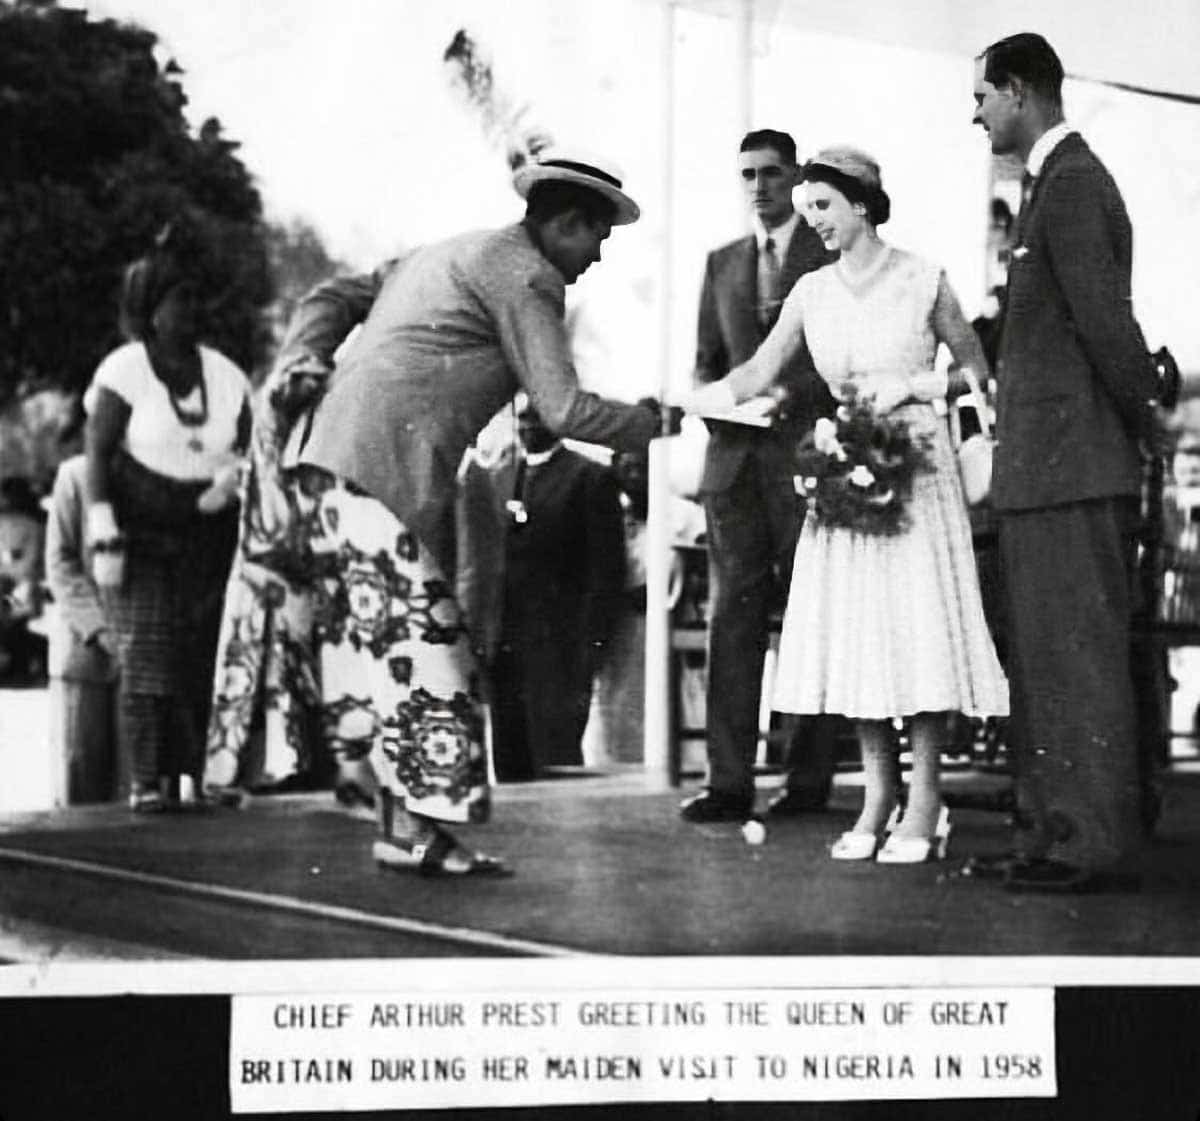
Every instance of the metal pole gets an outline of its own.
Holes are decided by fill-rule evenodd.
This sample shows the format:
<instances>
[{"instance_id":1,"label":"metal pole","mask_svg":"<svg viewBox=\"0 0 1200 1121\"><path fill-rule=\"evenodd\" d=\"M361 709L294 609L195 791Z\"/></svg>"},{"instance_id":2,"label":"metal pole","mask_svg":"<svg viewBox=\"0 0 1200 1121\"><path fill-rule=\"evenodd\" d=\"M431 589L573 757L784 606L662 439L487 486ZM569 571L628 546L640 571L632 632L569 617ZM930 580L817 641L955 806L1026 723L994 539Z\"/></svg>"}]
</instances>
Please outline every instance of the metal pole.
<instances>
[{"instance_id":1,"label":"metal pole","mask_svg":"<svg viewBox=\"0 0 1200 1121\"><path fill-rule=\"evenodd\" d=\"M737 101L742 135L754 129L754 32L756 0L741 0L736 29L737 69ZM739 191L739 205L745 210L744 202Z\"/></svg>"},{"instance_id":2,"label":"metal pole","mask_svg":"<svg viewBox=\"0 0 1200 1121\"><path fill-rule=\"evenodd\" d=\"M647 614L646 619L644 729L643 759L646 782L655 788L673 785L671 710L669 589L671 550L669 509L670 501L668 440L652 441L648 470L648 515L646 545ZM675 62L676 0L666 0L663 7L662 44L663 100L661 126L663 160L662 165L661 202L663 208L660 277L660 400L667 401L671 388L674 243L673 234L674 208Z\"/></svg>"}]
</instances>

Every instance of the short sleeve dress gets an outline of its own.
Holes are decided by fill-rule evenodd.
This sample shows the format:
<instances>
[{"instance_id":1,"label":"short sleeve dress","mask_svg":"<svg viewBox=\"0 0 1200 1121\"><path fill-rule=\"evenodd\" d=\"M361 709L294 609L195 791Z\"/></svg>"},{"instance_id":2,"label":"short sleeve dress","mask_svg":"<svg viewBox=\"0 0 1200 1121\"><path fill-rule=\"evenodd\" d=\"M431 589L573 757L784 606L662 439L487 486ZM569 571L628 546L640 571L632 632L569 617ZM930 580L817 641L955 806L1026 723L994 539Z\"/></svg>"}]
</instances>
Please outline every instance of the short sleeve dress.
<instances>
[{"instance_id":1,"label":"short sleeve dress","mask_svg":"<svg viewBox=\"0 0 1200 1121\"><path fill-rule=\"evenodd\" d=\"M1008 713L1008 690L983 614L966 506L947 427L931 403L907 403L893 414L930 437L934 470L916 477L906 530L891 536L873 535L823 524L813 512L806 518L796 551L776 674L775 708L792 713L836 713L859 719L890 719L924 712L959 711L976 717ZM938 344L932 321L942 271L939 267L887 246L868 273L850 281L836 264L803 276L789 298L817 368L836 396L850 385L869 395L878 379L932 370Z\"/></svg>"}]
</instances>

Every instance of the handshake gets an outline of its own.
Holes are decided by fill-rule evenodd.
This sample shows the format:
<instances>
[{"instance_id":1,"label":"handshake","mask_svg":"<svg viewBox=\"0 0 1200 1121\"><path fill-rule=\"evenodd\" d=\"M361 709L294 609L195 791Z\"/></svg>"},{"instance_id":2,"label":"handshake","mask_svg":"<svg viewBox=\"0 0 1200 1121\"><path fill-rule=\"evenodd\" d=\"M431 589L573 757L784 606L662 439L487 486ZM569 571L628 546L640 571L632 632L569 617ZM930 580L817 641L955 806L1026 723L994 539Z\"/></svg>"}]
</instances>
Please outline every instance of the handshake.
<instances>
[{"instance_id":1,"label":"handshake","mask_svg":"<svg viewBox=\"0 0 1200 1121\"><path fill-rule=\"evenodd\" d=\"M637 406L649 410L659 417L660 423L660 436L672 436L680 434L684 410L680 406L664 404L656 398L648 396L637 400Z\"/></svg>"}]
</instances>

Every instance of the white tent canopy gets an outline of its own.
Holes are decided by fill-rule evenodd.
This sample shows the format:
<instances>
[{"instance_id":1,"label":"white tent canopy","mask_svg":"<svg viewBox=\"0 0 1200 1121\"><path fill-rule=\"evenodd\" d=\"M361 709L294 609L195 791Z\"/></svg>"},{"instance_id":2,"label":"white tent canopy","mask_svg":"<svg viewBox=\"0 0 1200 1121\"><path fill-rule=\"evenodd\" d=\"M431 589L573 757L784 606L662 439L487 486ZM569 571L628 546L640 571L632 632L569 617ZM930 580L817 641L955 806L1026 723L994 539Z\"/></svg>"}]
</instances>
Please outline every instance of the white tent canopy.
<instances>
[{"instance_id":1,"label":"white tent canopy","mask_svg":"<svg viewBox=\"0 0 1200 1121\"><path fill-rule=\"evenodd\" d=\"M1200 5L1191 0L1146 0L1134 6L1127 0L1008 0L1003 4L982 4L952 0L856 0L835 5L823 0L678 0L681 6L717 15L743 18L748 9L761 27L780 21L810 31L972 57L998 38L1023 30L1037 30L1055 46L1070 77L1111 82L1200 100L1200 69L1195 62L1200 43Z\"/></svg>"}]
</instances>

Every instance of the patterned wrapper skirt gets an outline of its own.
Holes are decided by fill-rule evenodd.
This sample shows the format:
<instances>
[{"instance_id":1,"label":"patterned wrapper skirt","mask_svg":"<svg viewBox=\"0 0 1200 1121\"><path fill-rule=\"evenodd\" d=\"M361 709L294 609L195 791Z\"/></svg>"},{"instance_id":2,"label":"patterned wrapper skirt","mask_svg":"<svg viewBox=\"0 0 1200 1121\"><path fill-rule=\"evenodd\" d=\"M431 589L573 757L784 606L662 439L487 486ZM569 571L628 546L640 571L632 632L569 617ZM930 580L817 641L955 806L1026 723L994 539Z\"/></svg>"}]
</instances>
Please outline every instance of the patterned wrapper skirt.
<instances>
[{"instance_id":1,"label":"patterned wrapper skirt","mask_svg":"<svg viewBox=\"0 0 1200 1121\"><path fill-rule=\"evenodd\" d=\"M121 587L102 591L102 605L117 642L123 692L179 698L195 705L198 712L207 713L224 592L237 538L237 512L233 509L214 515L199 514L194 503L208 483L180 481L160 476L121 453L113 463L113 498L127 541L125 574Z\"/></svg>"},{"instance_id":2,"label":"patterned wrapper skirt","mask_svg":"<svg viewBox=\"0 0 1200 1121\"><path fill-rule=\"evenodd\" d=\"M314 767L314 735L320 702L315 643L313 638L314 598L307 588L299 588L269 569L238 556L226 592L207 746L208 766L206 781L223 784L262 777L276 781ZM262 760L250 759L251 732L260 718L263 725Z\"/></svg>"},{"instance_id":3,"label":"patterned wrapper skirt","mask_svg":"<svg viewBox=\"0 0 1200 1121\"><path fill-rule=\"evenodd\" d=\"M453 823L487 821L490 808L480 677L462 612L451 585L426 548L382 503L341 480L334 480L322 496L321 517L324 542L314 542L314 549L329 548L336 557L335 571L319 604L318 617L326 746L349 759L368 751L379 783L399 797L410 812Z\"/></svg>"},{"instance_id":4,"label":"patterned wrapper skirt","mask_svg":"<svg viewBox=\"0 0 1200 1121\"><path fill-rule=\"evenodd\" d=\"M323 539L318 509L324 481L308 471L281 472L262 433L257 433L243 495L239 546L226 593L207 742L206 783L219 785L263 779L277 781L299 772L316 773L325 757L320 747L321 687L315 628L317 607L333 558L327 547L319 556L315 551ZM252 730L262 726L261 753Z\"/></svg>"}]
</instances>

